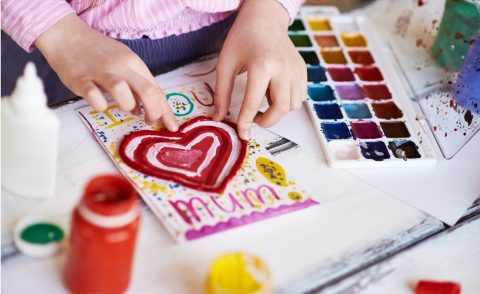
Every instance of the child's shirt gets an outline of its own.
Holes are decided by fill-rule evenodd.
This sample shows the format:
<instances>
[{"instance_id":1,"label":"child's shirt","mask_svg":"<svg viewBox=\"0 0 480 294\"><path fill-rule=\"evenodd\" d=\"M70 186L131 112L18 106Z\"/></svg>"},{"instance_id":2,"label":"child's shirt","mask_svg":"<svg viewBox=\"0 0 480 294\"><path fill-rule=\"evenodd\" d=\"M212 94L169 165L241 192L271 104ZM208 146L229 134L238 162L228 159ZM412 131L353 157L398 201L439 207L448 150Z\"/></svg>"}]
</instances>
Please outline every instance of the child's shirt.
<instances>
[{"instance_id":1,"label":"child's shirt","mask_svg":"<svg viewBox=\"0 0 480 294\"><path fill-rule=\"evenodd\" d=\"M162 38L171 35L176 35L194 31L219 21L227 17L240 6L242 0L140 0L42 0L38 1L14 0L2 0L2 29L26 51L32 51L34 41L44 32L65 16L71 13L76 13L92 28L112 38L127 39L138 39L146 36L152 39ZM292 21L303 1L303 0L278 0L288 12Z\"/></svg>"}]
</instances>

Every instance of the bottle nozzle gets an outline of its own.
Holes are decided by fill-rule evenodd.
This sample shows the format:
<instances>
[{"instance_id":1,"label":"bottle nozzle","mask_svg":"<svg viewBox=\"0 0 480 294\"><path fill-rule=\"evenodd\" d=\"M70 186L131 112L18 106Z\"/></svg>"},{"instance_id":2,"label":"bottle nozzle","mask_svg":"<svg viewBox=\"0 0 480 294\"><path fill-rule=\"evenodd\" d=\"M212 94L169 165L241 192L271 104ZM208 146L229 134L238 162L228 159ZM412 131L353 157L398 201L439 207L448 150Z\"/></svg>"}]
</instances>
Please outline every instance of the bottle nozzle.
<instances>
[{"instance_id":1,"label":"bottle nozzle","mask_svg":"<svg viewBox=\"0 0 480 294\"><path fill-rule=\"evenodd\" d=\"M27 79L31 79L37 77L36 71L36 67L35 67L34 63L30 62L28 62L25 67L23 77Z\"/></svg>"},{"instance_id":2,"label":"bottle nozzle","mask_svg":"<svg viewBox=\"0 0 480 294\"><path fill-rule=\"evenodd\" d=\"M33 62L28 62L25 67L23 75L17 80L16 86L11 96L12 102L16 108L39 108L43 106L46 106L47 98L44 91L42 80L37 76L36 68Z\"/></svg>"}]
</instances>

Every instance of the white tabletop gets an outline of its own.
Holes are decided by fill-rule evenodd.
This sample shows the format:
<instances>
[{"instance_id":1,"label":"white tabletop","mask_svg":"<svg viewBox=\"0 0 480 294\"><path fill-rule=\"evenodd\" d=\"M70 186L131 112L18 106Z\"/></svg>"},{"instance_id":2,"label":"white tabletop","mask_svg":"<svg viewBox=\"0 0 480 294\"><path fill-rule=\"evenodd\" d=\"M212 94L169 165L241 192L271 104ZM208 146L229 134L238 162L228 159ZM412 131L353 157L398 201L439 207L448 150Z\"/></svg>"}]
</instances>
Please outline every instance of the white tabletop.
<instances>
[{"instance_id":1,"label":"white tabletop","mask_svg":"<svg viewBox=\"0 0 480 294\"><path fill-rule=\"evenodd\" d=\"M187 243L176 243L149 209L144 206L142 210L142 223L136 250L134 269L129 293L201 293L209 262L216 256L226 251L243 250L258 254L268 263L273 274L275 291L279 293L297 293L320 290L330 293L350 293L365 289L377 293L409 293L411 285L422 279L454 280L462 284L464 293L476 293L480 287L478 277L480 273L480 235L479 204L470 211L469 218L457 228L449 229L440 221L380 191L347 172L329 168L320 154L313 154L265 130L255 129L255 136L275 154L275 159L322 202L318 206L245 226ZM81 101L54 110L61 120L60 152L56 193L51 199L39 202L12 195L2 189L2 291L6 293L67 293L60 280L65 253L46 259L32 259L17 253L11 242L10 232L13 224L25 213L45 213L56 214L68 220L70 211L81 195L84 184L91 177L100 173L117 171L101 148L73 111L85 103Z\"/></svg>"},{"instance_id":2,"label":"white tabletop","mask_svg":"<svg viewBox=\"0 0 480 294\"><path fill-rule=\"evenodd\" d=\"M314 158L300 147L294 148L287 143L284 150L275 156L293 176L300 179L314 195L319 195L323 202L317 207L263 221L189 243L177 244L146 206L142 211L142 224L135 259L134 274L130 289L130 293L196 293L201 288L210 261L218 254L232 250L246 250L260 255L271 266L276 291L282 293L298 293L321 287L334 287L337 282L349 277L353 279L363 269L370 271L372 265L382 265L385 258L396 254L412 244L419 242L445 230L446 226L436 219L385 194L343 171L328 168L322 158ZM45 259L32 259L16 253L12 247L8 233L13 223L24 213L47 212L68 217L69 212L81 195L82 187L88 178L103 172L118 172L103 151L73 111L85 102L81 101L54 110L62 121L57 191L54 197L40 203L2 192L2 289L7 293L28 293L35 289L41 289L48 293L65 293L60 277L64 254ZM463 241L459 244L450 240L450 246L459 246L458 254L465 258L473 257L478 259L478 233L471 233L480 226L479 220L474 220L466 226L475 228L458 231ZM262 139L264 145L272 147L272 142L282 143L281 138L264 130L256 129L255 136ZM449 253L439 250L429 274L434 277L437 270L448 271L439 258L449 258ZM467 274L455 278L465 284L465 290L479 282ZM441 249L444 245L440 236L435 241ZM480 267L469 270L479 273ZM406 282L397 276L396 282ZM385 277L374 276L378 281ZM277 152L283 148L276 147ZM419 274L418 279L425 278Z\"/></svg>"}]
</instances>

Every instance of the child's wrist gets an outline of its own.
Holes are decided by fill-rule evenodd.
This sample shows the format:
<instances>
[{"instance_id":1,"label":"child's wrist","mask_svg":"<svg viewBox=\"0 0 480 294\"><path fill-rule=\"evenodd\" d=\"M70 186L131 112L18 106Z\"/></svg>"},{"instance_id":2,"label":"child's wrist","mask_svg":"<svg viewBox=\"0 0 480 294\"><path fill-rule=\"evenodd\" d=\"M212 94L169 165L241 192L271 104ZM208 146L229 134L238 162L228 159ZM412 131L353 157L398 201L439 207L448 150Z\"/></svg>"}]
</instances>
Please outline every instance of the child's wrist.
<instances>
[{"instance_id":1,"label":"child's wrist","mask_svg":"<svg viewBox=\"0 0 480 294\"><path fill-rule=\"evenodd\" d=\"M34 44L42 53L47 60L67 47L69 43L74 42L78 38L82 38L86 37L86 33L91 30L76 14L69 14L61 19L46 31L39 36L35 41Z\"/></svg>"},{"instance_id":2,"label":"child's wrist","mask_svg":"<svg viewBox=\"0 0 480 294\"><path fill-rule=\"evenodd\" d=\"M282 29L287 30L290 23L290 16L288 12L282 4L277 0L264 0L260 1L256 0L245 0L242 6L241 13L247 13L255 16L261 18L265 19L269 22L277 25Z\"/></svg>"}]
</instances>

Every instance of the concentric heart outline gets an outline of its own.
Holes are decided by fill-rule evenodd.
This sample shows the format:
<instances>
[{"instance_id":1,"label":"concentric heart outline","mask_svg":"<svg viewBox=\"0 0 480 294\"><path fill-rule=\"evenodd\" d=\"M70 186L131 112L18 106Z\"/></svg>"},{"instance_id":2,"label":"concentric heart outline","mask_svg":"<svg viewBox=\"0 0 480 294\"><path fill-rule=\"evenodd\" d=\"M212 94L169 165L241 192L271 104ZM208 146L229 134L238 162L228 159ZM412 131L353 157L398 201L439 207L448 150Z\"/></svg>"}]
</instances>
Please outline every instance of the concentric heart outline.
<instances>
[{"instance_id":1,"label":"concentric heart outline","mask_svg":"<svg viewBox=\"0 0 480 294\"><path fill-rule=\"evenodd\" d=\"M120 158L130 167L144 174L171 181L181 184L187 187L207 192L222 193L240 168L245 158L247 149L247 141L241 140L236 133L236 125L228 121L216 122L207 117L202 116L191 120L183 124L178 131L174 133L164 129L156 131L150 130L142 130L133 132L125 136L119 147ZM155 166L149 160L147 156L149 150L157 144L169 144L170 147L181 146L179 149L183 149L203 134L209 134L213 139L212 144L216 142L220 144L215 149L212 157L206 166L195 175L187 172L189 171L181 172L177 168L172 170L172 168L160 168L164 164ZM150 159L159 154L150 150ZM221 158L217 154L222 154Z\"/></svg>"}]
</instances>

